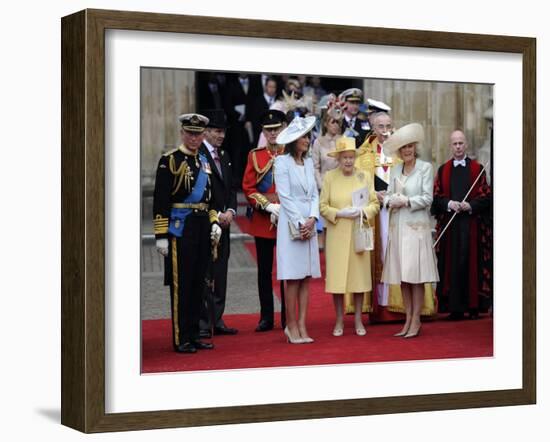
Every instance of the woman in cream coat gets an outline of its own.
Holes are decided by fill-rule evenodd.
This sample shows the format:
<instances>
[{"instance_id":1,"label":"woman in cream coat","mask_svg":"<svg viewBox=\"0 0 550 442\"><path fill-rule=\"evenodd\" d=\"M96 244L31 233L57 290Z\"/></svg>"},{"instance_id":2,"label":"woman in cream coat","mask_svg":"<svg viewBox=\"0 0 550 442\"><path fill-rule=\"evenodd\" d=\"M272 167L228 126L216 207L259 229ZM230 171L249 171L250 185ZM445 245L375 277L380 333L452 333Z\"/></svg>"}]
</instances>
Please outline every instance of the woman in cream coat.
<instances>
[{"instance_id":1,"label":"woman in cream coat","mask_svg":"<svg viewBox=\"0 0 550 442\"><path fill-rule=\"evenodd\" d=\"M277 157L274 164L274 176L280 203L280 208L277 231L277 279L286 281L285 301L286 307L286 327L284 331L290 343L309 343L314 341L307 333L306 321L309 293L309 277L317 278L321 277L318 246L315 224L319 216L319 198L315 179L312 159L307 156L310 141L309 134L315 123L316 117L296 118L278 136L277 143L286 145L285 150L286 154ZM291 234L292 229L299 235L295 239ZM295 317L298 309L298 318Z\"/></svg>"},{"instance_id":2,"label":"woman in cream coat","mask_svg":"<svg viewBox=\"0 0 550 442\"><path fill-rule=\"evenodd\" d=\"M433 199L433 169L431 164L418 159L418 144L425 138L421 124L413 123L399 129L383 143L384 154L388 156L397 154L404 162L393 167L390 176L390 186L382 204L390 209L388 240L382 275L382 281L389 284L400 284L406 313L406 321L402 330L394 336L411 338L419 335L421 326L420 315L424 302L424 284L439 280L431 233L432 224L429 210Z\"/></svg>"},{"instance_id":3,"label":"woman in cream coat","mask_svg":"<svg viewBox=\"0 0 550 442\"><path fill-rule=\"evenodd\" d=\"M332 293L336 314L336 322L333 332L333 336L342 336L344 327L343 314L343 301L344 293L353 293L355 309L355 330L357 335L362 335L366 333L361 317L363 297L363 293L372 290L370 252L356 253L354 247L354 226L362 209L365 221L373 220L379 209L379 203L374 190L373 177L365 172L357 170L354 166L356 155L365 153L355 148L355 138L341 137L336 144L336 149L329 154L338 159L339 167L328 172L324 178L320 199L320 206L321 214L327 221L326 248L326 292ZM365 187L369 188L369 202L361 209L352 206L352 192Z\"/></svg>"}]
</instances>

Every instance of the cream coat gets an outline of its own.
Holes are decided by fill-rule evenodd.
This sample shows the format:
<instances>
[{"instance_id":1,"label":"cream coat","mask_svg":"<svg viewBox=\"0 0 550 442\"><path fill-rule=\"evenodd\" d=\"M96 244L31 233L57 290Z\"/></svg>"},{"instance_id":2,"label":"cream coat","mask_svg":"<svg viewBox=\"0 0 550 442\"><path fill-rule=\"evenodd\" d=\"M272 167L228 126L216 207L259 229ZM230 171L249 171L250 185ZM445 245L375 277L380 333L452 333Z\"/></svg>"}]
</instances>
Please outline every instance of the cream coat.
<instances>
[{"instance_id":1,"label":"cream coat","mask_svg":"<svg viewBox=\"0 0 550 442\"><path fill-rule=\"evenodd\" d=\"M431 233L432 222L429 212L433 197L433 169L431 164L417 159L415 167L409 176L402 177L403 163L392 167L390 178L390 185L384 201L385 206L393 193L401 193L409 198L410 207L395 208L390 210L388 242L382 275L382 281L389 284L401 284L401 282L416 283L435 282L439 280Z\"/></svg>"},{"instance_id":2,"label":"cream coat","mask_svg":"<svg viewBox=\"0 0 550 442\"><path fill-rule=\"evenodd\" d=\"M372 291L370 252L356 253L354 249L353 234L354 220L336 217L336 213L343 208L350 207L352 203L351 195L353 191L368 186L370 196L368 205L363 209L368 220L372 220L379 211L379 204L374 189L372 175L356 170L352 176L344 176L341 169L337 168L326 173L323 182L320 199L320 208L321 214L327 221L327 230L325 250L326 264L326 292L333 293L359 293Z\"/></svg>"},{"instance_id":3,"label":"cream coat","mask_svg":"<svg viewBox=\"0 0 550 442\"><path fill-rule=\"evenodd\" d=\"M292 223L298 231L299 225L305 223L308 217L319 218L319 196L314 177L313 163L310 157L304 160L304 174L299 171L299 167L291 155L285 154L276 158L274 166L274 176L278 195L281 204L277 230L277 280L298 280L308 277L317 278L321 277L318 244L316 232L310 240L295 240L291 239L289 223Z\"/></svg>"}]
</instances>

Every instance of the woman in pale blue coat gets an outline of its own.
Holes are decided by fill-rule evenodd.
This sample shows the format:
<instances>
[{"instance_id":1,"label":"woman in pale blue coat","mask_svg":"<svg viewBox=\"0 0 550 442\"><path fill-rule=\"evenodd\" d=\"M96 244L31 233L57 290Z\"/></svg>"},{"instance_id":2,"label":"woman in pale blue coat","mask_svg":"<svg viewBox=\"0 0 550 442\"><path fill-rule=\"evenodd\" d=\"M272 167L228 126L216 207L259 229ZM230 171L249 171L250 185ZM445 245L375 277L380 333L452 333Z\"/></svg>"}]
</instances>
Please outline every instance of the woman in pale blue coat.
<instances>
[{"instance_id":1,"label":"woman in pale blue coat","mask_svg":"<svg viewBox=\"0 0 550 442\"><path fill-rule=\"evenodd\" d=\"M285 154L276 158L274 166L274 178L280 202L280 208L277 231L277 280L285 280L286 327L284 331L288 341L292 343L305 343L314 342L307 332L306 321L309 293L309 277L317 278L321 276L316 228L316 222L319 217L319 198L312 159L306 156L311 142L309 134L315 123L315 117L296 117L284 131L277 137L277 143L286 145Z\"/></svg>"}]
</instances>

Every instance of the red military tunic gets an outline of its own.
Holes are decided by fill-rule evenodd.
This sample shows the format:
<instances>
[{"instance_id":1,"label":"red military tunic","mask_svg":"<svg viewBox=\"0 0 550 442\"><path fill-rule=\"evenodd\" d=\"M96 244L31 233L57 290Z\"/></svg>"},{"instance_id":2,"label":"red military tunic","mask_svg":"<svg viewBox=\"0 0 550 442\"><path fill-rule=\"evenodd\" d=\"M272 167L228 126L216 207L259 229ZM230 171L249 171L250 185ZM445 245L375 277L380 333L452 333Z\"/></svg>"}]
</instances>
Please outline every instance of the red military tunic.
<instances>
[{"instance_id":1,"label":"red military tunic","mask_svg":"<svg viewBox=\"0 0 550 442\"><path fill-rule=\"evenodd\" d=\"M251 235L257 237L276 239L276 227L270 223L270 213L265 210L268 204L273 203L279 203L274 181L273 166L276 156L284 153L284 146L278 146L277 151L272 152L266 147L262 147L254 149L249 152L246 166L243 177L242 188L245 195L253 210L251 221L246 232Z\"/></svg>"}]
</instances>

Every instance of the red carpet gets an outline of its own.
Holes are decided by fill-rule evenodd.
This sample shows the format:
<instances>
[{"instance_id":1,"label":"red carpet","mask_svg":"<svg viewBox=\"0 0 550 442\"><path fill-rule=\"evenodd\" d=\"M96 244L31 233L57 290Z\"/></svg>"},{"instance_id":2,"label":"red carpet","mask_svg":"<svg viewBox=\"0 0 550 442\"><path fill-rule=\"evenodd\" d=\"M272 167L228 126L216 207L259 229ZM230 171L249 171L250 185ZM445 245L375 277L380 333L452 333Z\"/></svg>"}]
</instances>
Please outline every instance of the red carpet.
<instances>
[{"instance_id":1,"label":"red carpet","mask_svg":"<svg viewBox=\"0 0 550 442\"><path fill-rule=\"evenodd\" d=\"M259 333L253 332L257 322L257 315L227 315L226 322L240 330L235 336L214 336L215 350L202 350L193 355L184 355L173 352L171 344L171 320L150 320L142 322L143 344L143 373L291 366L417 360L455 358L488 357L493 355L492 338L492 318L485 317L479 320L458 322L434 321L423 324L422 333L418 338L408 339L396 338L391 335L401 329L399 324L380 324L367 327L367 335L363 337L356 336L353 331L353 317L347 315L344 336L338 338L332 337L333 316L332 307L325 310L312 306L308 326L309 333L316 341L311 344L294 345L286 343L282 330L278 329L269 332Z\"/></svg>"},{"instance_id":2,"label":"red carpet","mask_svg":"<svg viewBox=\"0 0 550 442\"><path fill-rule=\"evenodd\" d=\"M312 344L291 345L287 343L280 327L268 332L261 333L253 332L258 320L258 314L225 315L224 319L229 326L239 328L239 334L232 336L214 336L215 350L203 350L194 355L178 354L172 350L170 319L142 321L142 372L147 373L291 366L418 360L456 358L489 357L493 355L493 319L484 315L480 320L452 322L441 320L424 322L420 337L411 339L396 338L391 336L402 328L400 324L380 324L367 326L367 335L363 337L355 336L353 326L353 316L346 315L344 336L336 338L331 335L334 322L334 312L331 295L324 293L324 280L320 278L310 282L310 303L308 311L308 331L315 340ZM246 246L255 258L254 243L247 241ZM274 289L279 296L279 286L274 268ZM366 315L363 323L369 324Z\"/></svg>"}]
</instances>

